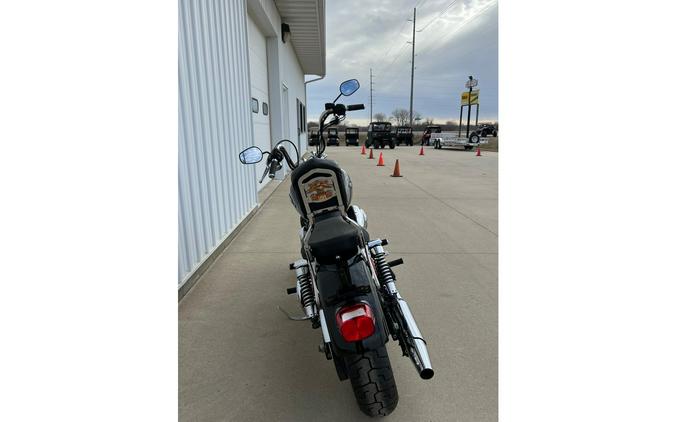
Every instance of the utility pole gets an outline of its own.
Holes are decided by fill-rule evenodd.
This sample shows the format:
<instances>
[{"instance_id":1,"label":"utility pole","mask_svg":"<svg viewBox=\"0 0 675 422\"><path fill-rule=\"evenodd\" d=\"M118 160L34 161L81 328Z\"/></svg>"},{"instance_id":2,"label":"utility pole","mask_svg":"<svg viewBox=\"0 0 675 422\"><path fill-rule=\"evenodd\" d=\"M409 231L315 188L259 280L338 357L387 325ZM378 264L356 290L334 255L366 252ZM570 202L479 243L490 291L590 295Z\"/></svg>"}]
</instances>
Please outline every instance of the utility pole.
<instances>
[{"instance_id":1,"label":"utility pole","mask_svg":"<svg viewBox=\"0 0 675 422\"><path fill-rule=\"evenodd\" d=\"M413 128L413 95L414 79L415 61L414 56L415 58L415 44L416 22L416 8L414 8L413 15L413 28L412 51L412 59L411 76L410 99L410 127Z\"/></svg>"},{"instance_id":2,"label":"utility pole","mask_svg":"<svg viewBox=\"0 0 675 422\"><path fill-rule=\"evenodd\" d=\"M372 122L372 109L373 111L372 104L372 92L373 88L372 75L372 68L370 68L370 109L369 107L370 113L370 122Z\"/></svg>"}]
</instances>

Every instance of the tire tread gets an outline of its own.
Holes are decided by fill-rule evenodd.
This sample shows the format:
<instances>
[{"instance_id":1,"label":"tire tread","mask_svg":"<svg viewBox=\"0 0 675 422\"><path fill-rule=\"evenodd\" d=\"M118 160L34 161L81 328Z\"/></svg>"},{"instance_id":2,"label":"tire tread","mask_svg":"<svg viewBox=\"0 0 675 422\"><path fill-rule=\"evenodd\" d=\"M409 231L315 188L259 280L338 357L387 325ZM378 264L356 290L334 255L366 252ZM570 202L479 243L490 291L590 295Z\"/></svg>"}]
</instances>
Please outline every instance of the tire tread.
<instances>
[{"instance_id":1,"label":"tire tread","mask_svg":"<svg viewBox=\"0 0 675 422\"><path fill-rule=\"evenodd\" d=\"M385 416L393 412L398 403L398 394L386 347L379 348L379 349L356 355L347 356L345 360L349 376L360 410L371 417L380 416Z\"/></svg>"}]
</instances>

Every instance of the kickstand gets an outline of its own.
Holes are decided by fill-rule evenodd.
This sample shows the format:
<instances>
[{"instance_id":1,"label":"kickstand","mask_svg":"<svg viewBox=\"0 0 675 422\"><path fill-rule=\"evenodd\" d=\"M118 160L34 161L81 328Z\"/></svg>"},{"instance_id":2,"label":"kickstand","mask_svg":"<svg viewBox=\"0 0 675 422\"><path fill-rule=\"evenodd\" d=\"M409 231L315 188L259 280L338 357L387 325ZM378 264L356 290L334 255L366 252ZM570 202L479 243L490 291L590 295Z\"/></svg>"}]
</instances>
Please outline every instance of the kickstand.
<instances>
[{"instance_id":1,"label":"kickstand","mask_svg":"<svg viewBox=\"0 0 675 422\"><path fill-rule=\"evenodd\" d=\"M310 319L310 317L306 316L301 316L295 317L291 315L285 310L279 306L276 307L290 320L295 321L301 321Z\"/></svg>"}]
</instances>

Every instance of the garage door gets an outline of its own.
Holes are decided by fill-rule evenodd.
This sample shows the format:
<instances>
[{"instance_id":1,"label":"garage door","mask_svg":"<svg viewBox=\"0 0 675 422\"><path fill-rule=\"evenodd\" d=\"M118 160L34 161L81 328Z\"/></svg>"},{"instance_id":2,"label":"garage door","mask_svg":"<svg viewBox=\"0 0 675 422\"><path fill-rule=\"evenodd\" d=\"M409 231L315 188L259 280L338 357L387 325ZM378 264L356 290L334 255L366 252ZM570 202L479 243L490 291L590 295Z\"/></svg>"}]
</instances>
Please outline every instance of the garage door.
<instances>
[{"instance_id":1,"label":"garage door","mask_svg":"<svg viewBox=\"0 0 675 422\"><path fill-rule=\"evenodd\" d=\"M251 110L253 118L254 134L254 144L264 151L269 151L271 147L269 97L267 64L266 43L265 36L253 20L248 16L248 32L249 60L251 83ZM256 164L256 177L258 181L263 174L265 167L265 159L260 163ZM267 178L262 184L258 184L258 191L271 179Z\"/></svg>"}]
</instances>

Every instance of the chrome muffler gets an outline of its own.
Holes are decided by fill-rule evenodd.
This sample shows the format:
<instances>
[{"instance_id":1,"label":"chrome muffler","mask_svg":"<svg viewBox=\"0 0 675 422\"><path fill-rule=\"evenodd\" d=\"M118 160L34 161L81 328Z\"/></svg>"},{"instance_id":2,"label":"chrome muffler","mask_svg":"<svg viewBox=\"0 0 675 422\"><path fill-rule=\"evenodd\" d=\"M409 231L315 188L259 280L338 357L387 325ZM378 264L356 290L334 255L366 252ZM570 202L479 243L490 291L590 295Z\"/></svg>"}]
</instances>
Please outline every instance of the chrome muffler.
<instances>
[{"instance_id":1,"label":"chrome muffler","mask_svg":"<svg viewBox=\"0 0 675 422\"><path fill-rule=\"evenodd\" d=\"M432 367L426 344L412 314L407 302L401 298L400 294L396 294L396 298L403 318L403 322L406 326L403 328L410 337L410 357L421 378L426 380L431 379L434 375L434 371Z\"/></svg>"},{"instance_id":2,"label":"chrome muffler","mask_svg":"<svg viewBox=\"0 0 675 422\"><path fill-rule=\"evenodd\" d=\"M385 286L389 297L395 299L398 305L400 319L403 326L401 328L402 334L398 340L399 340L412 361L421 378L424 379L431 379L434 375L425 341L419 329L408 304L401 296L396 287L394 275L390 268L390 264L397 265L404 263L400 259L395 263L389 263L384 260L386 252L382 246L388 243L385 239L377 239L369 242L368 246L375 265L376 266L379 279L378 282Z\"/></svg>"}]
</instances>

